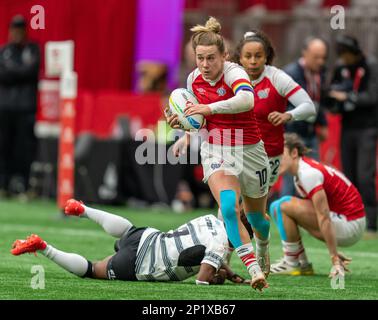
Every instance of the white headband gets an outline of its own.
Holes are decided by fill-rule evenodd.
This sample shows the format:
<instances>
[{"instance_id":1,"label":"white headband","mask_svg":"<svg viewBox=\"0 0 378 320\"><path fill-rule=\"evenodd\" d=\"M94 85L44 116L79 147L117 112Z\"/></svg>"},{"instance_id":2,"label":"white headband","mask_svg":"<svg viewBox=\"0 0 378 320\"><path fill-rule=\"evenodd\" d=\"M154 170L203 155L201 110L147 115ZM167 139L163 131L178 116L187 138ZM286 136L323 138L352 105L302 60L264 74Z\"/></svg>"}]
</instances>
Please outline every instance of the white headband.
<instances>
[{"instance_id":1,"label":"white headband","mask_svg":"<svg viewBox=\"0 0 378 320\"><path fill-rule=\"evenodd\" d=\"M256 33L251 31L247 31L244 35L244 39L246 39L250 37L252 37L256 35Z\"/></svg>"}]
</instances>

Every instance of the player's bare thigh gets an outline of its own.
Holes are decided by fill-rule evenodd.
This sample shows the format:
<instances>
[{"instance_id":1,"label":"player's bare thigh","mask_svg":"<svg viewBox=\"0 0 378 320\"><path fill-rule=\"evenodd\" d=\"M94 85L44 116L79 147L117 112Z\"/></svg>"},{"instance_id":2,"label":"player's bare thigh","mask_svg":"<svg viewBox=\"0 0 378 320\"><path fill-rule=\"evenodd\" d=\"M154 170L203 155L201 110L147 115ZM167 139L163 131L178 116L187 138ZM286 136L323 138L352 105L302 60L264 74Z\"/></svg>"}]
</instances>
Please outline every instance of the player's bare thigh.
<instances>
[{"instance_id":1,"label":"player's bare thigh","mask_svg":"<svg viewBox=\"0 0 378 320\"><path fill-rule=\"evenodd\" d=\"M93 265L93 277L97 279L108 279L107 274L107 267L109 260L114 256L112 255L100 261L94 262Z\"/></svg>"},{"instance_id":2,"label":"player's bare thigh","mask_svg":"<svg viewBox=\"0 0 378 320\"><path fill-rule=\"evenodd\" d=\"M208 180L208 184L213 196L217 202L220 207L220 192L224 190L231 190L235 191L236 195L236 199L239 199L241 190L240 189L240 184L237 177L223 170L220 170L215 172L210 176Z\"/></svg>"},{"instance_id":3,"label":"player's bare thigh","mask_svg":"<svg viewBox=\"0 0 378 320\"><path fill-rule=\"evenodd\" d=\"M281 210L283 214L288 216L295 220L297 224L309 232L313 236L320 240L323 240L323 237L320 231L316 214L315 209L311 200L301 199L296 197L292 197L290 201L284 202L281 205Z\"/></svg>"}]
</instances>

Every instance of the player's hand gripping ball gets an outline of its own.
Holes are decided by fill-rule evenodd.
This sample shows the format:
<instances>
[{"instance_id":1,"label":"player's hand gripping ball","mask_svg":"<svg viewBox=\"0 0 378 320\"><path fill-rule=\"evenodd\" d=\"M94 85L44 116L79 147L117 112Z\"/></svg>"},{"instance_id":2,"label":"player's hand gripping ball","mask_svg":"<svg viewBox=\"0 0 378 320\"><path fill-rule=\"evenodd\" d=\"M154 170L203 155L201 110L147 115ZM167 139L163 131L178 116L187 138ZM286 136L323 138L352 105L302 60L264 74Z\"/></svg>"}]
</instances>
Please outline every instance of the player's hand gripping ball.
<instances>
[{"instance_id":1,"label":"player's hand gripping ball","mask_svg":"<svg viewBox=\"0 0 378 320\"><path fill-rule=\"evenodd\" d=\"M183 88L179 88L174 90L171 94L169 98L169 107L171 114L177 114L179 124L181 129L188 130L198 130L203 127L205 120L204 116L201 114L196 114L189 116L185 116L184 111L185 107L189 104L198 104L197 100L193 93Z\"/></svg>"}]
</instances>

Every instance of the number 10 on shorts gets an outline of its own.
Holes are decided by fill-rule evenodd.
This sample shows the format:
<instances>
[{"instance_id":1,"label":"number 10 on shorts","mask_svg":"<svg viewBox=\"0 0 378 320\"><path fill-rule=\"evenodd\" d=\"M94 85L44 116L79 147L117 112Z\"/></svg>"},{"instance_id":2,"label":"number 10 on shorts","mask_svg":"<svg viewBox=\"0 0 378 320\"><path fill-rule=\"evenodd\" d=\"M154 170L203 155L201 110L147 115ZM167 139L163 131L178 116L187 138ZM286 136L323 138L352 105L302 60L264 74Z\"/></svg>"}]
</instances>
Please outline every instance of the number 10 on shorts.
<instances>
[{"instance_id":1,"label":"number 10 on shorts","mask_svg":"<svg viewBox=\"0 0 378 320\"><path fill-rule=\"evenodd\" d=\"M263 187L267 182L267 169L265 168L262 170L256 171L256 173L259 177L260 185L260 187Z\"/></svg>"}]
</instances>

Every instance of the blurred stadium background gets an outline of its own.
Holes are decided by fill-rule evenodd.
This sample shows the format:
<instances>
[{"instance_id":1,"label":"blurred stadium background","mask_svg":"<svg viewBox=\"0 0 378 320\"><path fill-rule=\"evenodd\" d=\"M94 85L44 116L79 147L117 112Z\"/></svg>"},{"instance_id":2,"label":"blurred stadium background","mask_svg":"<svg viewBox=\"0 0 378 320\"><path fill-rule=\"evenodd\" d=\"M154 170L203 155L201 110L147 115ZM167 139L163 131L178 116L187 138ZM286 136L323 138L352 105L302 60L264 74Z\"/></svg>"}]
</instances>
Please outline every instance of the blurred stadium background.
<instances>
[{"instance_id":1,"label":"blurred stadium background","mask_svg":"<svg viewBox=\"0 0 378 320\"><path fill-rule=\"evenodd\" d=\"M0 199L1 252L0 277L3 288L0 299L251 299L377 299L377 240L362 241L346 252L354 256L353 273L346 283L347 290L331 290L327 276L329 269L328 255L323 244L305 235L309 256L316 258L315 270L321 275L304 279L271 278L271 289L263 296L250 294L250 288L230 285L210 290L198 290L192 286L192 280L167 287L142 283L105 285L102 281L84 282L61 270L51 262L41 257L25 256L16 259L7 252L12 241L31 232L39 233L58 247L80 253L99 259L111 251L113 240L88 221L69 219L57 219L56 211L57 187L62 181L58 174L64 161L58 161L61 125L67 125L61 111L62 107L59 91L59 78L46 75L46 45L52 41L72 41L74 48L73 70L78 74L77 94L71 105L75 114L68 126L73 129L72 142L75 152L67 151L69 164L75 164L68 176L73 175L75 179L68 179L67 194L96 205L111 205L102 208L130 218L138 226L147 224L164 230L168 230L210 210L214 204L206 186L201 182L202 170L200 165L138 164L135 160L135 150L143 143L134 139L135 133L141 130L147 135L158 130L158 121L163 119L162 109L171 90L183 86L193 63L186 54L185 47L190 37L189 27L202 23L211 15L219 19L231 49L245 32L252 28L262 29L270 36L278 54L274 64L281 67L300 57L303 40L308 36L322 36L330 43L330 50L327 65L331 71L336 61L333 39L340 33L352 34L358 38L365 54L378 56L378 0L372 0L96 0L45 0L39 3L44 9L45 29L33 29L28 25L28 37L39 44L42 58L39 76L38 109L35 130L38 140L38 150L31 169L30 192L27 205L15 199ZM34 17L30 9L37 4L34 0L0 0L0 44L7 43L9 22L14 15L21 14L29 21ZM328 113L329 137L320 147L320 156L323 161L340 168L339 142L340 134L340 116ZM48 290L37 292L30 289L30 266L36 263L44 264L48 273ZM343 5L346 17L344 30L332 30L330 26L331 8L335 5ZM281 251L277 231L273 228L272 259L279 258ZM166 152L166 137L158 137L152 144ZM234 257L235 270L243 274L244 270L239 260Z\"/></svg>"},{"instance_id":2,"label":"blurred stadium background","mask_svg":"<svg viewBox=\"0 0 378 320\"><path fill-rule=\"evenodd\" d=\"M60 124L58 78L46 76L46 44L52 41L74 41L74 69L78 77L78 90L74 107L76 111L73 126L75 134L75 196L88 202L111 204L126 204L140 206L156 205L169 207L177 197L181 201L174 206L178 211L194 207L211 207L213 203L201 181L201 166L146 165L139 166L132 155L141 142L134 141L134 135L139 129L146 128L157 131L157 120L162 119L162 108L171 89L185 85L185 79L192 66L184 49L190 37L189 27L204 22L211 14L222 22L223 34L230 42L230 49L246 31L255 28L264 30L271 38L277 52L276 64L279 68L299 57L304 39L308 36L323 36L330 44L330 56L327 63L331 71L335 61L334 39L340 32L357 36L365 53L377 56L378 52L378 2L373 0L268 0L155 0L114 0L106 1L74 0L61 1L47 0L42 3L45 17L45 29L34 29L28 26L29 39L34 40L40 45L42 56L40 75L36 132L38 140L38 152L32 167L30 182L34 196L53 199L57 196L58 144ZM36 2L27 0L8 1L0 0L0 43L7 42L9 21L16 14L21 14L29 21L34 17L30 10ZM340 116L328 114L329 128L329 138L320 145L320 156L323 161L340 168L339 145ZM335 5L343 5L346 15L345 30L334 30L330 27L331 9Z\"/></svg>"},{"instance_id":3,"label":"blurred stadium background","mask_svg":"<svg viewBox=\"0 0 378 320\"><path fill-rule=\"evenodd\" d=\"M122 204L129 200L134 205L171 204L176 197L191 201L195 207L213 205L206 195L201 198L200 193L206 194L207 188L201 184L201 170L196 166L138 166L131 155L139 144L134 141L134 135L139 129L146 128L156 131L157 122L162 116L161 110L169 90L185 85L185 79L192 65L185 54L185 46L190 37L189 27L206 20L209 15L217 16L222 24L224 36L229 39L231 48L246 31L252 28L261 29L269 35L277 51L276 66L281 67L299 57L304 39L309 36L323 36L330 44L330 55L327 65L331 70L335 62L335 53L332 44L338 34L345 33L357 36L365 53L378 56L378 41L376 37L378 30L378 2L373 0L292 0L288 1L230 0L161 0L157 1L139 0L122 1L114 0L108 2L83 0L58 2L46 0L43 4L45 19L45 29L28 28L29 39L37 41L42 51L36 131L38 139L38 152L32 167L30 184L37 197L56 198L59 121L59 95L57 77L46 76L45 47L48 42L72 40L74 45L74 70L78 76L78 92L75 104L76 114L73 125L76 139L75 170L75 194L78 198L95 203ZM32 18L31 8L35 5L34 1L12 1L0 0L0 43L7 42L9 21L16 14L22 14L29 22ZM321 160L340 168L339 145L339 116L328 114L330 134L328 139L320 145ZM332 30L330 26L331 9L335 4L344 6L346 15L345 30ZM195 197L187 192L190 186Z\"/></svg>"}]
</instances>

